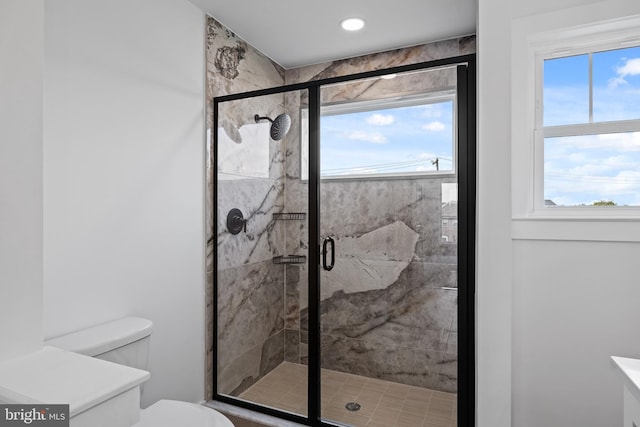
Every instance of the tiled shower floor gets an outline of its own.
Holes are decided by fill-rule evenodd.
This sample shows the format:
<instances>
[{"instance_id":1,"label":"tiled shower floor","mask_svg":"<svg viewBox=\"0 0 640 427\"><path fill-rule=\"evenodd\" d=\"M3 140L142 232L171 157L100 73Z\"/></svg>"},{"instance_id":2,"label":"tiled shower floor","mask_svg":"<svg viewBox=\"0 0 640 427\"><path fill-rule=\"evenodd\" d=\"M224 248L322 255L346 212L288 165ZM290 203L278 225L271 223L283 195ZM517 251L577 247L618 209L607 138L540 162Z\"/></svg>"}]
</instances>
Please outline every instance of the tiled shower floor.
<instances>
[{"instance_id":1,"label":"tiled shower floor","mask_svg":"<svg viewBox=\"0 0 640 427\"><path fill-rule=\"evenodd\" d=\"M322 369L322 391L321 396L322 418L357 427L456 427L456 394L447 393ZM284 362L243 393L240 398L260 404L299 414L306 415L307 393L307 366ZM346 410L345 405L350 402L358 402L361 406L360 410L353 412Z\"/></svg>"}]
</instances>

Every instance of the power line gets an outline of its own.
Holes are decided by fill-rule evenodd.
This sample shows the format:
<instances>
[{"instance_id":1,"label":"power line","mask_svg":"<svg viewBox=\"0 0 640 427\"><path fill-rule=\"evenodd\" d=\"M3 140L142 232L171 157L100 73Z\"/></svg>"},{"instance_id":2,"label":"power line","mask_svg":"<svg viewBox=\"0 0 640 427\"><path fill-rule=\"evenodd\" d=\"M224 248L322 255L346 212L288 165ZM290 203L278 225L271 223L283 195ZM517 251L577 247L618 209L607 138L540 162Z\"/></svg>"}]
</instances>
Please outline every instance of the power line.
<instances>
[{"instance_id":1,"label":"power line","mask_svg":"<svg viewBox=\"0 0 640 427\"><path fill-rule=\"evenodd\" d=\"M364 169L373 169L377 171L382 170L390 170L406 168L412 166L416 166L429 163L430 161L433 165L434 160L430 159L422 159L418 160L414 160L368 165L364 165L339 168L327 168L322 170L323 174L336 174L354 172L360 171ZM437 156L438 162L442 160L453 163L451 158Z\"/></svg>"}]
</instances>

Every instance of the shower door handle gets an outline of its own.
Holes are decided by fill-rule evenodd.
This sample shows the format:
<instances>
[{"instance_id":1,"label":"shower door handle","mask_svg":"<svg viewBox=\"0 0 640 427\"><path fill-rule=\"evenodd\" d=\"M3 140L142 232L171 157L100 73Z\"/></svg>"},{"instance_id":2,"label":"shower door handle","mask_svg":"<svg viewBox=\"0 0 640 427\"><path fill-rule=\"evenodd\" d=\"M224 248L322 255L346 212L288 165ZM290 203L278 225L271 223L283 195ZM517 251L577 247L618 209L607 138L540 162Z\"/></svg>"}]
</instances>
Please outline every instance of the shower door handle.
<instances>
[{"instance_id":1,"label":"shower door handle","mask_svg":"<svg viewBox=\"0 0 640 427\"><path fill-rule=\"evenodd\" d=\"M331 271L335 264L335 242L333 238L329 237L324 239L322 249L322 267L327 271ZM327 251L330 243L331 249L331 264L327 265Z\"/></svg>"}]
</instances>

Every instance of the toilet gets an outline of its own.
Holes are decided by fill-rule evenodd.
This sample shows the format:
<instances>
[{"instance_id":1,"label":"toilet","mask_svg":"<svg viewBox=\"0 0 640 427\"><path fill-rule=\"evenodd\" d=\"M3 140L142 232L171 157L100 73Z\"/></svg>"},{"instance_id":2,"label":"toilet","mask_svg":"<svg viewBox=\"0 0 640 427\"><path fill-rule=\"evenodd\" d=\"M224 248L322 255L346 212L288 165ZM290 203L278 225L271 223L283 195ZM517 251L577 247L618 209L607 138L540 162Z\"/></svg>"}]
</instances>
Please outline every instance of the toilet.
<instances>
[{"instance_id":1,"label":"toilet","mask_svg":"<svg viewBox=\"0 0 640 427\"><path fill-rule=\"evenodd\" d=\"M49 340L45 344L50 346L143 370L147 370L148 353L153 324L150 320L136 317L128 317L85 329ZM147 408L140 411L140 420L132 427L233 427L231 421L220 413L210 408L197 404L172 400L160 400ZM145 393L142 385L140 393Z\"/></svg>"}]
</instances>

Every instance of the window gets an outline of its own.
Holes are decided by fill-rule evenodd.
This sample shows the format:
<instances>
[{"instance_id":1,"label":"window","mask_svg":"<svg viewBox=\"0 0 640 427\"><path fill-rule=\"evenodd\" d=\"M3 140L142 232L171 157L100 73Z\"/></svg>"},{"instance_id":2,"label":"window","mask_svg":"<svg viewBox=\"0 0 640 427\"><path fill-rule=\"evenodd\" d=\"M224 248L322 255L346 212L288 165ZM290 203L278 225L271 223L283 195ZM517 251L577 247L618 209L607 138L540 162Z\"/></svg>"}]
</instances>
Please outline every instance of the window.
<instances>
[{"instance_id":1,"label":"window","mask_svg":"<svg viewBox=\"0 0 640 427\"><path fill-rule=\"evenodd\" d=\"M408 176L435 174L451 174L455 172L455 91L445 91L416 97L369 101L359 101L322 106L321 111L320 129L321 135L321 178L334 179ZM307 135L302 135L302 178L307 180ZM307 117L307 111L303 110L301 115L303 122Z\"/></svg>"},{"instance_id":2,"label":"window","mask_svg":"<svg viewBox=\"0 0 640 427\"><path fill-rule=\"evenodd\" d=\"M561 52L556 51L540 53L537 58L539 72L535 134L535 194L534 209L583 208L640 207L640 42L636 40L634 45L621 47L621 42L598 47L593 46Z\"/></svg>"}]
</instances>

